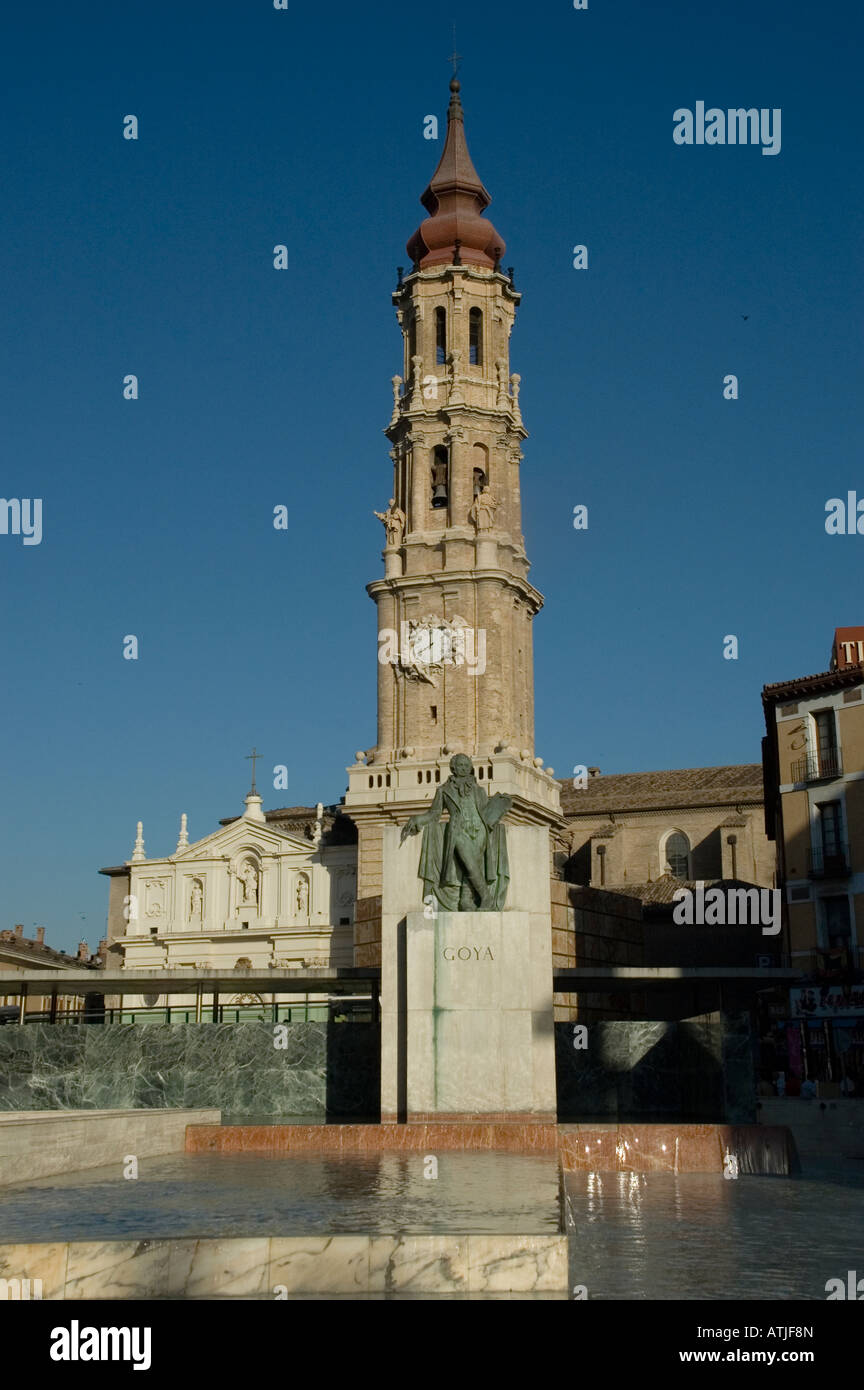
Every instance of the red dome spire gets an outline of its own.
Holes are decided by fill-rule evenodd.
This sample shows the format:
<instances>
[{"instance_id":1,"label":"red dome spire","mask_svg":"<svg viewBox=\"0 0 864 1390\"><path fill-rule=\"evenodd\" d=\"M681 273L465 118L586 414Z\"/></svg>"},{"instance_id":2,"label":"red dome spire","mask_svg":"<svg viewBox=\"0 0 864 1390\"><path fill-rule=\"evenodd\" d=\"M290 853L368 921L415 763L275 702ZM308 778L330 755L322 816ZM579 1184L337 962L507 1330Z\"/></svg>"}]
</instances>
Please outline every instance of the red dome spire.
<instances>
[{"instance_id":1,"label":"red dome spire","mask_svg":"<svg viewBox=\"0 0 864 1390\"><path fill-rule=\"evenodd\" d=\"M407 243L408 254L424 268L453 262L457 258L465 264L493 267L504 253L505 244L491 223L480 215L492 200L473 166L466 142L459 80L454 77L450 84L451 95L445 144L438 166L420 201L430 214Z\"/></svg>"}]
</instances>

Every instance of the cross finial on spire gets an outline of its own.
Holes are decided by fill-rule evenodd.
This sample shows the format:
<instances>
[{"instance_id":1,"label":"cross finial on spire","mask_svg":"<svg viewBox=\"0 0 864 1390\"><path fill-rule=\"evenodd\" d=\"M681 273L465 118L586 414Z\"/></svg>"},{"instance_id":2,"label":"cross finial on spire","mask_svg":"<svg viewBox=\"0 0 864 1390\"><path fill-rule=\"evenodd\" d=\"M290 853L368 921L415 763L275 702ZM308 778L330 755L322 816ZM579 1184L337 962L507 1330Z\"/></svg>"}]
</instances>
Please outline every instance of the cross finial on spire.
<instances>
[{"instance_id":1,"label":"cross finial on spire","mask_svg":"<svg viewBox=\"0 0 864 1390\"><path fill-rule=\"evenodd\" d=\"M458 65L463 56L456 51L456 26L454 22L453 27L453 51L448 60L453 65L453 76L455 79L458 75Z\"/></svg>"},{"instance_id":2,"label":"cross finial on spire","mask_svg":"<svg viewBox=\"0 0 864 1390\"><path fill-rule=\"evenodd\" d=\"M252 776L250 794L256 794L255 767L256 762L262 755L257 754L257 748L254 746L251 754L246 756L246 760L252 761Z\"/></svg>"}]
</instances>

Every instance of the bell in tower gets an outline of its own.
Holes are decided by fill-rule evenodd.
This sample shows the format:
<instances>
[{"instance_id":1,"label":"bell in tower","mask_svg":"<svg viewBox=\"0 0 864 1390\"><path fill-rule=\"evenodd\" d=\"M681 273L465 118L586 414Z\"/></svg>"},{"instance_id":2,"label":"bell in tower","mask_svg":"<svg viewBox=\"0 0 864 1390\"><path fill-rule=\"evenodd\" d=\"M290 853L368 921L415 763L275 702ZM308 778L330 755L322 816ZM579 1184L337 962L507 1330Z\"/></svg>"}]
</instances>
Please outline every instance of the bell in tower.
<instances>
[{"instance_id":1,"label":"bell in tower","mask_svg":"<svg viewBox=\"0 0 864 1390\"><path fill-rule=\"evenodd\" d=\"M447 507L448 503L447 472L448 474L447 451L442 446L436 446L432 468L432 496L431 505L433 509Z\"/></svg>"}]
</instances>

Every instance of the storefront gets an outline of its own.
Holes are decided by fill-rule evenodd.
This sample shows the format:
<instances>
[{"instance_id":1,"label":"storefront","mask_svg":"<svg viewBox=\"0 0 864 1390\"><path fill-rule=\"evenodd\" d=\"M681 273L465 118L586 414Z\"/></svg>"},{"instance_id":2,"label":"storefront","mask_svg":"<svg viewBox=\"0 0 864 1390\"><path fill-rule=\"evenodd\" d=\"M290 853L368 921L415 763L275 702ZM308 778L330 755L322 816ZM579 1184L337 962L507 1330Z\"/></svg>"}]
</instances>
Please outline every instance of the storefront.
<instances>
[{"instance_id":1,"label":"storefront","mask_svg":"<svg viewBox=\"0 0 864 1390\"><path fill-rule=\"evenodd\" d=\"M770 1005L763 1029L760 1072L763 1094L770 1085L775 1093L798 1095L804 1082L817 1082L820 1097L864 1096L864 986L845 986L829 983L808 985L790 990L788 1012L784 1006ZM784 1017L776 1017L782 1008Z\"/></svg>"}]
</instances>

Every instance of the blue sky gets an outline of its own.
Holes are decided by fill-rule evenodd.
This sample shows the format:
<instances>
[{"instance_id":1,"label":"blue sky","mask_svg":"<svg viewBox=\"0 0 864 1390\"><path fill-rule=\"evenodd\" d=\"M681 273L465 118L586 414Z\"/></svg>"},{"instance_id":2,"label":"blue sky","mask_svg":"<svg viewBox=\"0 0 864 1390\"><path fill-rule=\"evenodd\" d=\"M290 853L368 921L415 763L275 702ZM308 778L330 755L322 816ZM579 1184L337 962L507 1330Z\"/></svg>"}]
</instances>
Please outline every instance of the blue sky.
<instances>
[{"instance_id":1,"label":"blue sky","mask_svg":"<svg viewBox=\"0 0 864 1390\"><path fill-rule=\"evenodd\" d=\"M381 573L379 510L390 494L386 426L402 350L389 296L442 144L423 140L423 117L447 112L451 19L400 3L300 5L281 13L263 0L71 6L54 1L3 13L0 385L3 496L43 498L43 543L0 535L3 747L0 926L45 924L55 947L103 935L108 885L96 869L128 859L140 818L151 855L172 851L182 810L195 840L242 807L252 743L263 751L263 787L274 764L288 765L289 790L266 792L268 806L338 800L354 750L375 743L376 614L363 586ZM529 437L522 472L525 541L546 606L535 624L536 751L563 776L579 762L612 772L759 760L761 684L826 668L834 626L864 622L860 538L825 535L825 500L864 487L861 454L860 6L735 0L719 8L677 0L490 5L463 2L456 15L468 139L524 298L511 345ZM782 151L674 144L672 111L696 104L782 109ZM572 269L574 244L589 245L589 270ZM122 117L139 116L139 140L122 140ZM274 505L289 506L288 533L272 529ZM139 661L122 659L124 635L140 637ZM575 504L589 506L589 531L572 530ZM739 375L740 400L723 400L725 374ZM723 636L739 636L739 661L723 660ZM140 400L122 400L128 372L140 377ZM272 269L275 244L288 245L290 270Z\"/></svg>"}]
</instances>

